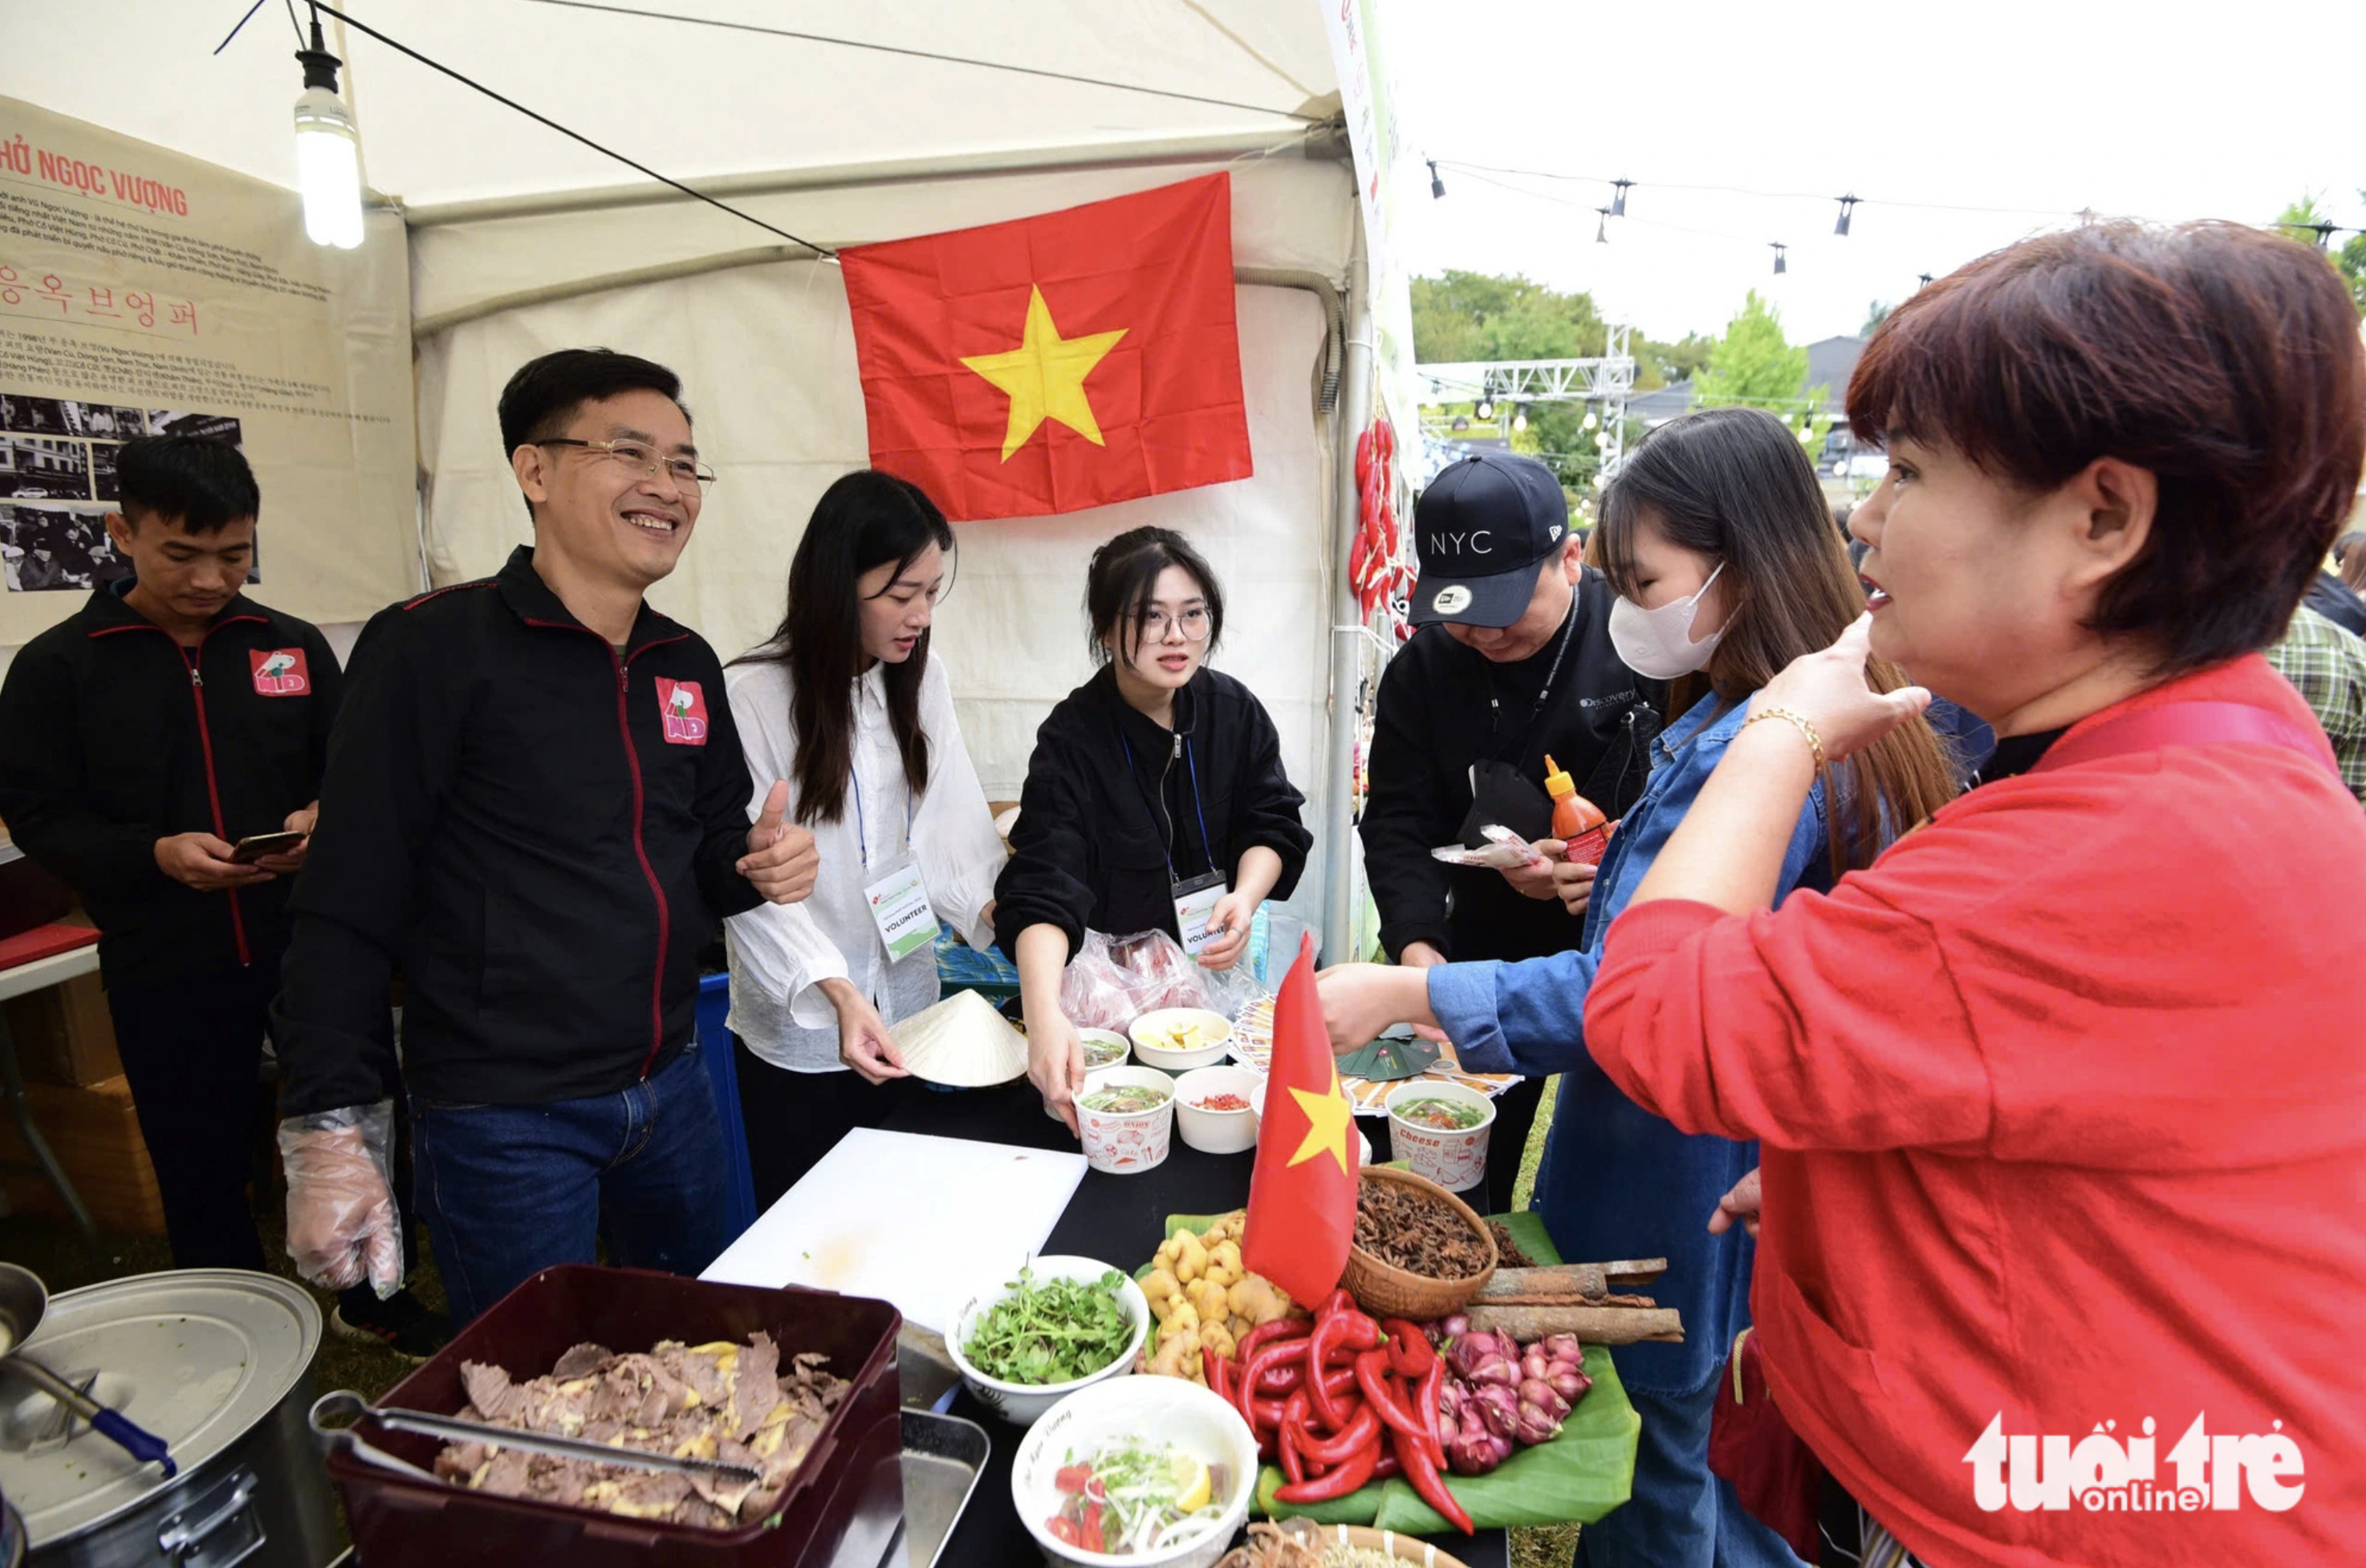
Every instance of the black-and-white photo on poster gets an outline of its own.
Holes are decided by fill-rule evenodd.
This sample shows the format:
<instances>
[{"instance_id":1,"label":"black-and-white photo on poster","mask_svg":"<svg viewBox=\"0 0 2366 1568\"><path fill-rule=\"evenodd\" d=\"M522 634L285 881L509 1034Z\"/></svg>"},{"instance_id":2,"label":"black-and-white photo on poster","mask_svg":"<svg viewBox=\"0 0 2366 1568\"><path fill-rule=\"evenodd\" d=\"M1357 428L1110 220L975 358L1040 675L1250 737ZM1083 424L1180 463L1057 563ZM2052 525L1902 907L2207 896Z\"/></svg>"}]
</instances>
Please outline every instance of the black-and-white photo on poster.
<instances>
[{"instance_id":1,"label":"black-and-white photo on poster","mask_svg":"<svg viewBox=\"0 0 2366 1568\"><path fill-rule=\"evenodd\" d=\"M12 393L0 393L0 430L27 434L68 435L64 404L61 400Z\"/></svg>"},{"instance_id":2,"label":"black-and-white photo on poster","mask_svg":"<svg viewBox=\"0 0 2366 1568\"><path fill-rule=\"evenodd\" d=\"M142 410L106 404L69 400L62 401L62 411L70 433L75 435L107 441L123 441L148 434L146 412Z\"/></svg>"},{"instance_id":3,"label":"black-and-white photo on poster","mask_svg":"<svg viewBox=\"0 0 2366 1568\"><path fill-rule=\"evenodd\" d=\"M104 512L18 504L0 504L0 567L5 569L6 589L18 592L84 591L130 575L130 564L116 553L107 530Z\"/></svg>"},{"instance_id":4,"label":"black-and-white photo on poster","mask_svg":"<svg viewBox=\"0 0 2366 1568\"><path fill-rule=\"evenodd\" d=\"M9 434L0 437L0 497L92 501L90 446L84 442Z\"/></svg>"},{"instance_id":5,"label":"black-and-white photo on poster","mask_svg":"<svg viewBox=\"0 0 2366 1568\"><path fill-rule=\"evenodd\" d=\"M240 421L235 417L177 411L155 410L149 412L149 434L163 435L181 435L224 441L233 446L242 445L242 434Z\"/></svg>"}]
</instances>

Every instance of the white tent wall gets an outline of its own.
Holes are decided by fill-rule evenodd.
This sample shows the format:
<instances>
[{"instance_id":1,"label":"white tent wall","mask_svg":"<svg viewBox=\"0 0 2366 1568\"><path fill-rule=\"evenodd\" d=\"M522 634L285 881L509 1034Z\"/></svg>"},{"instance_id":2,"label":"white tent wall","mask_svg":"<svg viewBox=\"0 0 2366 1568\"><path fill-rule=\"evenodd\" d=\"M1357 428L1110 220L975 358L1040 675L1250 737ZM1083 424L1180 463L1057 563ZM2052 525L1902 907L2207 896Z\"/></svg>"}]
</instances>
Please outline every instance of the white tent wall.
<instances>
[{"instance_id":1,"label":"white tent wall","mask_svg":"<svg viewBox=\"0 0 2366 1568\"><path fill-rule=\"evenodd\" d=\"M841 278L836 266L809 261L749 264L500 309L500 300L603 275L735 254L761 232L682 202L431 222L414 233L414 304L430 334L419 345L419 415L429 575L438 584L488 573L531 531L499 439L494 406L507 376L528 357L561 345L599 344L655 357L682 374L703 453L721 473L679 571L652 593L653 604L698 628L726 659L764 639L780 618L788 562L815 502L832 479L868 461L862 399ZM1040 719L1090 671L1081 605L1086 559L1103 539L1146 522L1180 528L1206 552L1228 592L1228 636L1214 662L1256 690L1279 728L1287 771L1308 798L1304 820L1318 835L1325 818L1335 418L1317 409L1331 324L1324 298L1304 288L1244 285L1236 292L1254 478L1053 518L960 524L959 578L937 621L936 649L952 673L964 736L990 795L1016 799ZM807 191L744 199L787 228L823 218L831 242L902 236L1052 209L1187 177L1221 163L1102 167ZM1234 162L1234 261L1253 276L1296 272L1343 284L1358 220L1347 165L1293 155ZM1319 849L1289 907L1310 926L1321 925L1325 870Z\"/></svg>"}]
</instances>

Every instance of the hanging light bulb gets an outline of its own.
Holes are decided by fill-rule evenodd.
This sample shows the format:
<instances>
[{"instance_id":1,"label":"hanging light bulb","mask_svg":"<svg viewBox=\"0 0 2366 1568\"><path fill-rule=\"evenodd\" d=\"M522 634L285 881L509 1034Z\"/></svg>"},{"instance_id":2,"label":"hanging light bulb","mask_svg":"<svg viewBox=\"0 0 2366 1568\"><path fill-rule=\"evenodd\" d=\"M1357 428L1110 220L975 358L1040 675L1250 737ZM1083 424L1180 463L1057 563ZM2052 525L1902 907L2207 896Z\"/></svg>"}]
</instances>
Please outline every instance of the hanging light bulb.
<instances>
[{"instance_id":1,"label":"hanging light bulb","mask_svg":"<svg viewBox=\"0 0 2366 1568\"><path fill-rule=\"evenodd\" d=\"M1525 432L1529 425L1524 406L1515 410L1512 422L1512 429L1515 432Z\"/></svg>"},{"instance_id":2,"label":"hanging light bulb","mask_svg":"<svg viewBox=\"0 0 2366 1568\"><path fill-rule=\"evenodd\" d=\"M1927 288L1933 282L1933 276L1928 273L1919 274L1919 288Z\"/></svg>"},{"instance_id":3,"label":"hanging light bulb","mask_svg":"<svg viewBox=\"0 0 2366 1568\"><path fill-rule=\"evenodd\" d=\"M1769 245L1775 253L1773 270L1774 275L1781 276L1787 272L1786 254L1786 247L1783 243L1768 242Z\"/></svg>"},{"instance_id":4,"label":"hanging light bulb","mask_svg":"<svg viewBox=\"0 0 2366 1568\"><path fill-rule=\"evenodd\" d=\"M1851 194L1839 198L1840 211L1834 233L1838 236L1845 237L1851 233L1851 219L1853 207L1860 200Z\"/></svg>"},{"instance_id":5,"label":"hanging light bulb","mask_svg":"<svg viewBox=\"0 0 2366 1568\"><path fill-rule=\"evenodd\" d=\"M1430 159L1427 164L1431 175L1431 192L1434 199L1442 198L1447 193L1439 175L1436 162Z\"/></svg>"},{"instance_id":6,"label":"hanging light bulb","mask_svg":"<svg viewBox=\"0 0 2366 1568\"><path fill-rule=\"evenodd\" d=\"M1600 423L1599 419L1594 410L1589 407L1583 418L1582 427L1586 431L1591 432L1596 429Z\"/></svg>"},{"instance_id":7,"label":"hanging light bulb","mask_svg":"<svg viewBox=\"0 0 2366 1568\"><path fill-rule=\"evenodd\" d=\"M310 46L297 52L306 85L294 108L298 176L308 237L317 244L344 249L360 247L364 235L357 131L336 92L338 59L327 51L317 14L312 18Z\"/></svg>"},{"instance_id":8,"label":"hanging light bulb","mask_svg":"<svg viewBox=\"0 0 2366 1568\"><path fill-rule=\"evenodd\" d=\"M1482 392L1474 409L1475 416L1482 421L1493 419L1494 412L1494 404L1492 397Z\"/></svg>"},{"instance_id":9,"label":"hanging light bulb","mask_svg":"<svg viewBox=\"0 0 2366 1568\"><path fill-rule=\"evenodd\" d=\"M1613 181L1614 197L1607 216L1626 216L1626 192L1635 182L1621 178Z\"/></svg>"},{"instance_id":10,"label":"hanging light bulb","mask_svg":"<svg viewBox=\"0 0 2366 1568\"><path fill-rule=\"evenodd\" d=\"M1597 213L1599 213L1596 240L1596 243L1606 243L1606 218L1612 215L1609 208L1597 208Z\"/></svg>"}]
</instances>

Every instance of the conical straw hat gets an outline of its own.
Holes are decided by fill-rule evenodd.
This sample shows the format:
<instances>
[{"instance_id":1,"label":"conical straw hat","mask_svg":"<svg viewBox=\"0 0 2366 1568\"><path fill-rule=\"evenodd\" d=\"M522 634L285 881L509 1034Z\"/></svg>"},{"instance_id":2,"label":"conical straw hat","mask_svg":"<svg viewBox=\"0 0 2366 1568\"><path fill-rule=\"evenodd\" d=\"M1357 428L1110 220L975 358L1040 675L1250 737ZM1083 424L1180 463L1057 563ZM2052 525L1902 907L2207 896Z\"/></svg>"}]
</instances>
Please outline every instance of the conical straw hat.
<instances>
[{"instance_id":1,"label":"conical straw hat","mask_svg":"<svg viewBox=\"0 0 2366 1568\"><path fill-rule=\"evenodd\" d=\"M953 995L892 1028L905 1065L916 1077L951 1087L985 1087L1007 1082L1024 1075L1029 1065L1026 1040L978 993L965 990Z\"/></svg>"}]
</instances>

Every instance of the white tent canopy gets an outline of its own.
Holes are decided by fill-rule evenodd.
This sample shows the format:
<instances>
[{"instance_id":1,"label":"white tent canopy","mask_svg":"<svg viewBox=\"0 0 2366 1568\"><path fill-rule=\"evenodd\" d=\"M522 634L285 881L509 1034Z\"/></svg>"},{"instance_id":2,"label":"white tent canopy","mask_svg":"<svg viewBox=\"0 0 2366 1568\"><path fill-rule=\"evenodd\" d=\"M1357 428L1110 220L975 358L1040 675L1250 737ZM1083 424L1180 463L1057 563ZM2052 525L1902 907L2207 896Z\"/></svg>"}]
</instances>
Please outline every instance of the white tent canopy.
<instances>
[{"instance_id":1,"label":"white tent canopy","mask_svg":"<svg viewBox=\"0 0 2366 1568\"><path fill-rule=\"evenodd\" d=\"M1089 669L1079 607L1085 558L1101 539L1147 521L1184 529L1209 553L1232 598L1232 628L1217 662L1253 685L1273 713L1320 843L1346 839L1344 802L1328 784L1347 758L1329 722L1344 457L1366 415L1352 329L1362 240L1353 174L1334 128L1338 81L1318 6L1248 0L862 0L825 8L743 0L650 0L608 6L541 0L354 0L336 8L552 119L794 234L833 247L1021 217L1225 168L1232 172L1237 297L1255 478L1053 519L963 525L959 580L937 623L966 736L990 794L1016 797L1036 722ZM600 342L678 368L719 482L680 571L652 596L730 657L765 636L780 616L787 563L812 503L831 479L868 459L861 390L839 273L764 229L674 193L332 19L370 186L402 206L410 231L424 571L436 583L488 573L529 530L497 437L493 401L516 364L550 347ZM285 0L268 0L218 56L246 0L112 0L104 25L20 28L0 91L286 186L294 182L290 108L300 85ZM1312 924L1327 911L1321 852L1291 904ZM1012 71L781 35L794 30L1010 66ZM1330 886L1332 921L1344 918L1344 884Z\"/></svg>"}]
</instances>

